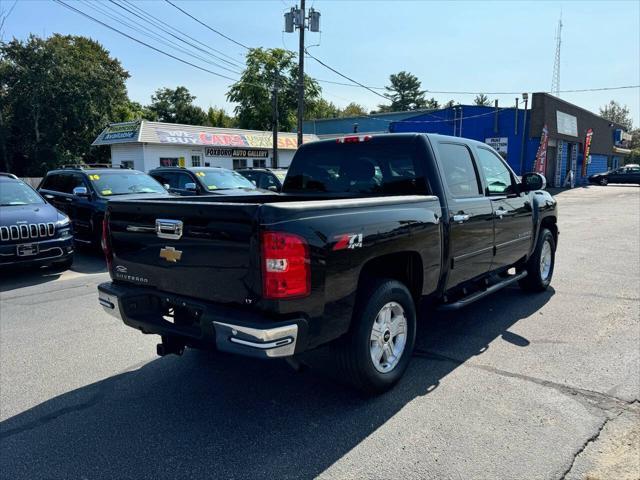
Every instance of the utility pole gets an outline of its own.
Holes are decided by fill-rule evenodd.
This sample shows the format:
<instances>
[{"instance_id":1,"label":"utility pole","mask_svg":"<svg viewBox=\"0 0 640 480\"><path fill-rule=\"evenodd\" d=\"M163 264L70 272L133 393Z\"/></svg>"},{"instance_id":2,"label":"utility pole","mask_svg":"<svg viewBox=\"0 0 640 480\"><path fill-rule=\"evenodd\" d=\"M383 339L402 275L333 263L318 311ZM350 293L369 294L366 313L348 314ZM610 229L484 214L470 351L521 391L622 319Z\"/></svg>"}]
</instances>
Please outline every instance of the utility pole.
<instances>
[{"instance_id":1,"label":"utility pole","mask_svg":"<svg viewBox=\"0 0 640 480\"><path fill-rule=\"evenodd\" d=\"M272 158L272 168L278 168L278 137L279 123L278 102L278 87L279 75L276 71L272 93L272 110L273 114L272 123L272 138L273 142L272 151L273 151Z\"/></svg>"},{"instance_id":2,"label":"utility pole","mask_svg":"<svg viewBox=\"0 0 640 480\"><path fill-rule=\"evenodd\" d=\"M285 13L284 17L285 21L285 32L289 33L293 33L296 27L299 31L299 54L298 77L298 82L297 86L298 90L297 127L297 139L298 147L302 146L303 140L304 95L304 57L305 51L304 34L306 27L312 32L319 32L320 12L311 8L309 10L309 17L306 16L305 0L300 0L300 7L291 8L290 12Z\"/></svg>"},{"instance_id":3,"label":"utility pole","mask_svg":"<svg viewBox=\"0 0 640 480\"><path fill-rule=\"evenodd\" d=\"M524 102L524 113L523 118L522 137L520 157L520 176L524 175L524 157L525 149L526 131L527 115L528 97L528 93L524 92L522 95Z\"/></svg>"},{"instance_id":4,"label":"utility pole","mask_svg":"<svg viewBox=\"0 0 640 480\"><path fill-rule=\"evenodd\" d=\"M304 105L304 43L305 21L305 0L301 0L299 15L300 20L299 29L299 57L298 80L298 98L297 121L297 142L299 148L303 143L303 127Z\"/></svg>"}]
</instances>

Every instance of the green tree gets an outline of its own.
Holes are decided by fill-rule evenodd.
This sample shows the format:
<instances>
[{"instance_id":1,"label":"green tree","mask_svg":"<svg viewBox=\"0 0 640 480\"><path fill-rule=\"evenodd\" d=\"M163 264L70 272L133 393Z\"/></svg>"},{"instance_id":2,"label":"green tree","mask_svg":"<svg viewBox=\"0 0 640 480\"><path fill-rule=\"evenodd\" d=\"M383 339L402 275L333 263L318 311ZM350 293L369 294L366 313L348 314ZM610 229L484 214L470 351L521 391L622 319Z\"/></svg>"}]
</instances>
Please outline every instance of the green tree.
<instances>
[{"instance_id":1,"label":"green tree","mask_svg":"<svg viewBox=\"0 0 640 480\"><path fill-rule=\"evenodd\" d=\"M204 125L207 121L207 115L204 110L193 103L196 97L190 94L189 90L183 86L179 86L174 89L168 88L164 88L158 89L152 97L152 101L148 108L149 111L156 116L157 120L161 122L176 123L192 125Z\"/></svg>"},{"instance_id":2,"label":"green tree","mask_svg":"<svg viewBox=\"0 0 640 480\"><path fill-rule=\"evenodd\" d=\"M626 131L631 131L633 127L633 124L629 109L626 105L622 105L612 99L608 104L600 108L600 115L605 118L613 122L623 126Z\"/></svg>"},{"instance_id":3,"label":"green tree","mask_svg":"<svg viewBox=\"0 0 640 480\"><path fill-rule=\"evenodd\" d=\"M391 105L379 105L380 112L389 111L405 111L425 108L426 104L425 91L421 90L421 83L416 76L405 71L400 72L389 76L390 84L384 88L389 92L384 95L391 100Z\"/></svg>"},{"instance_id":4,"label":"green tree","mask_svg":"<svg viewBox=\"0 0 640 480\"><path fill-rule=\"evenodd\" d=\"M32 35L26 40L15 39L7 43L0 44L0 137L3 143L1 150L3 169L22 175L39 175L49 168L66 161L82 159L89 161L103 160L109 156L108 149L91 149L91 143L105 126L116 117L116 113L127 100L125 81L129 76L118 60L111 58L106 50L98 43L86 37L55 35L45 39Z\"/></svg>"},{"instance_id":5,"label":"green tree","mask_svg":"<svg viewBox=\"0 0 640 480\"><path fill-rule=\"evenodd\" d=\"M367 115L367 110L362 105L352 102L345 107L340 111L340 116L345 117L362 116Z\"/></svg>"},{"instance_id":6,"label":"green tree","mask_svg":"<svg viewBox=\"0 0 640 480\"><path fill-rule=\"evenodd\" d=\"M207 114L207 125L214 127L230 128L234 127L236 122L234 118L227 114L227 112L222 108L213 107L209 107Z\"/></svg>"},{"instance_id":7,"label":"green tree","mask_svg":"<svg viewBox=\"0 0 640 480\"><path fill-rule=\"evenodd\" d=\"M233 84L227 93L227 99L237 104L234 110L240 128L267 130L272 128L272 97L271 93L276 79L278 84L278 114L279 130L293 130L296 124L298 65L294 60L295 54L289 51L277 48L273 49L253 48L248 53L246 57L246 67L239 81ZM313 111L320 98L321 89L316 81L305 75L304 84L305 111Z\"/></svg>"},{"instance_id":8,"label":"green tree","mask_svg":"<svg viewBox=\"0 0 640 480\"><path fill-rule=\"evenodd\" d=\"M305 111L305 119L315 119L336 118L341 116L341 110L333 103L322 98L315 101L309 110Z\"/></svg>"},{"instance_id":9,"label":"green tree","mask_svg":"<svg viewBox=\"0 0 640 480\"><path fill-rule=\"evenodd\" d=\"M149 108L142 105L138 102L128 100L117 107L113 121L118 122L125 122L139 120L143 120L157 121L157 117L155 113L149 110Z\"/></svg>"},{"instance_id":10,"label":"green tree","mask_svg":"<svg viewBox=\"0 0 640 480\"><path fill-rule=\"evenodd\" d=\"M491 103L487 95L480 93L474 98L474 104L480 106L489 106L492 104Z\"/></svg>"},{"instance_id":11,"label":"green tree","mask_svg":"<svg viewBox=\"0 0 640 480\"><path fill-rule=\"evenodd\" d=\"M451 99L443 105L443 108L451 108L455 106L456 104L456 102L452 99ZM459 103L458 104L459 106Z\"/></svg>"}]
</instances>

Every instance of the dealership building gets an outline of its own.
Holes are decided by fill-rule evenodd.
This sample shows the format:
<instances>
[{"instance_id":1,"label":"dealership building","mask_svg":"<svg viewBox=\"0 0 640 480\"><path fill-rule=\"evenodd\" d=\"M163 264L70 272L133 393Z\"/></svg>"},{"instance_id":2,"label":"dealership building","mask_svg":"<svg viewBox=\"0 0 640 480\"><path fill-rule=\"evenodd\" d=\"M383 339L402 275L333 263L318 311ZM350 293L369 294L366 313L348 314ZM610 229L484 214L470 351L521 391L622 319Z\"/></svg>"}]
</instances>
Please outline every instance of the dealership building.
<instances>
[{"instance_id":1,"label":"dealership building","mask_svg":"<svg viewBox=\"0 0 640 480\"><path fill-rule=\"evenodd\" d=\"M504 157L517 174L533 171L537 155L542 152L544 160L542 169L550 186L562 187L572 171L575 185L586 184L589 175L611 169L623 164L624 156L630 152L628 147L631 137L621 126L578 106L546 93L533 93L531 100L531 109L497 108L492 106L460 105L389 123L389 132L427 132L471 138L491 145ZM585 160L585 147L588 143L587 154Z\"/></svg>"},{"instance_id":2,"label":"dealership building","mask_svg":"<svg viewBox=\"0 0 640 480\"><path fill-rule=\"evenodd\" d=\"M632 136L620 126L583 108L546 93L534 93L528 98L531 108L523 108L468 105L458 105L437 110L402 112L347 118L312 120L305 122L303 131L316 134L319 138L328 138L357 133L417 132L432 133L469 138L486 143L495 148L519 175L533 170L536 157L540 150L544 157L542 168L550 186L563 186L572 171L575 184L585 184L589 175L611 169L623 164L625 155L630 153L628 146ZM584 152L587 144L586 163Z\"/></svg>"},{"instance_id":3,"label":"dealership building","mask_svg":"<svg viewBox=\"0 0 640 480\"><path fill-rule=\"evenodd\" d=\"M145 172L161 166L203 167L216 166L232 169L248 167L261 167L284 168L288 167L297 148L297 138L295 133L278 133L278 143L277 166L274 161L272 132L210 127L143 121L109 124L93 142L93 146L109 146L111 151L111 161L114 166L120 165ZM305 134L304 143L318 140L316 135Z\"/></svg>"}]
</instances>

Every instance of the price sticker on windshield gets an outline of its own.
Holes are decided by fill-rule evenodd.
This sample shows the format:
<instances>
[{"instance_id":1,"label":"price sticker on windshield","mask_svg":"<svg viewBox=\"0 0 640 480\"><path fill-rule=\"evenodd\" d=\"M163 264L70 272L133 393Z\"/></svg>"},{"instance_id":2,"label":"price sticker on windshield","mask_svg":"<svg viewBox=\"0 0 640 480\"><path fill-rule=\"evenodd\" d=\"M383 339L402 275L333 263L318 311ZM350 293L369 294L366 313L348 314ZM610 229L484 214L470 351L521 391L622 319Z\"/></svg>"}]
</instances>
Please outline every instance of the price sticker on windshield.
<instances>
[{"instance_id":1,"label":"price sticker on windshield","mask_svg":"<svg viewBox=\"0 0 640 480\"><path fill-rule=\"evenodd\" d=\"M90 180L95 181L100 179L100 176L96 174L90 174L89 177Z\"/></svg>"}]
</instances>

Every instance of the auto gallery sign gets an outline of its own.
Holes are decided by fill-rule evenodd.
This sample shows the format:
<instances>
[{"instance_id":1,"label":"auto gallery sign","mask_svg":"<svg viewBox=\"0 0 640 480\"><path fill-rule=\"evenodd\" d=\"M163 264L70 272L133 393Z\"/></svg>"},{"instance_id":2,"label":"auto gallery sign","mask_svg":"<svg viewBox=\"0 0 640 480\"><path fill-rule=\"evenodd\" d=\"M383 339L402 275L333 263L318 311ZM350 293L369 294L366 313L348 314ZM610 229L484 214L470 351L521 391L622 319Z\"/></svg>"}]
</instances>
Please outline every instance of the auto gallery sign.
<instances>
[{"instance_id":1,"label":"auto gallery sign","mask_svg":"<svg viewBox=\"0 0 640 480\"><path fill-rule=\"evenodd\" d=\"M223 157L246 158L268 158L268 150L252 149L223 148L213 147L209 147L205 149L205 157Z\"/></svg>"},{"instance_id":2,"label":"auto gallery sign","mask_svg":"<svg viewBox=\"0 0 640 480\"><path fill-rule=\"evenodd\" d=\"M271 133L259 134L216 134L203 131L199 132L194 132L161 128L156 128L155 131L160 143L181 144L202 146L260 148L271 148L273 142ZM294 135L279 134L278 139L278 148L287 149L297 149L297 142Z\"/></svg>"}]
</instances>

